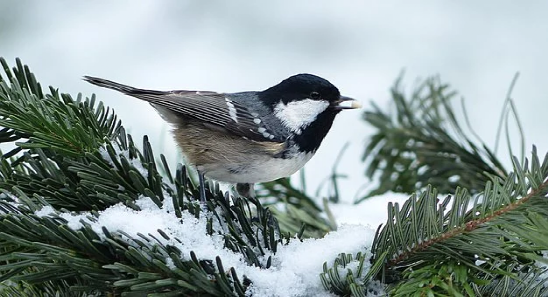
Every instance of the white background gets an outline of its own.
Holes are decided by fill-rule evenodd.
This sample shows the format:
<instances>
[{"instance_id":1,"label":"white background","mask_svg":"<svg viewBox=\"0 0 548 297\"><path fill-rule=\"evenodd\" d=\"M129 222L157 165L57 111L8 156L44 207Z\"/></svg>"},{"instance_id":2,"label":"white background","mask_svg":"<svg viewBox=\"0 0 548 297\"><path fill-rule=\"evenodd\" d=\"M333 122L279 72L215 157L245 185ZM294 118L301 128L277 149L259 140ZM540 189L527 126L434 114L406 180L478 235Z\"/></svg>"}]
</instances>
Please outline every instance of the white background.
<instances>
[{"instance_id":1,"label":"white background","mask_svg":"<svg viewBox=\"0 0 548 297\"><path fill-rule=\"evenodd\" d=\"M528 152L532 144L536 144L542 156L548 149L545 119L548 110L547 77L548 61L548 2L542 1L345 1L108 1L18 1L0 0L0 54L13 66L15 57L20 57L36 74L43 86L51 85L73 95L96 93L100 100L113 107L135 139L149 134L156 153L164 152L174 163L178 156L166 125L149 105L114 92L89 85L81 80L82 75L93 75L144 88L157 89L186 89L224 91L262 90L293 74L307 72L322 76L338 86L343 94L360 99L366 107L371 99L381 106L389 106L389 88L404 68L405 84L411 89L416 79L438 74L465 98L472 124L481 137L490 145L494 143L499 114L512 77L518 71L522 74L513 93L525 131ZM314 189L329 173L337 154L347 141L351 145L338 169L352 177L343 183L345 200L351 201L361 186L372 183L363 177L364 166L360 161L365 139L374 131L360 120L361 112L347 111L339 115L331 132L316 155L305 168L310 190ZM504 142L498 156L509 166L508 155ZM514 150L519 150L517 134L513 133Z\"/></svg>"}]
</instances>

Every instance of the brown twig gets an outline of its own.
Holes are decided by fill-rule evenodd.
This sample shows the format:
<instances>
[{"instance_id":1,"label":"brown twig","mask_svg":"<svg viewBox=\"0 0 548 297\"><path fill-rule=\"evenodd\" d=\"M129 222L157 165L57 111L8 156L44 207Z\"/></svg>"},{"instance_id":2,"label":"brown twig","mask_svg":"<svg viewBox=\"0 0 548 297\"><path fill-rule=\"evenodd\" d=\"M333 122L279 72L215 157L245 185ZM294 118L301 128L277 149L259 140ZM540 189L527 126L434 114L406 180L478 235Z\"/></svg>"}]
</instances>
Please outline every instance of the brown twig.
<instances>
[{"instance_id":1,"label":"brown twig","mask_svg":"<svg viewBox=\"0 0 548 297\"><path fill-rule=\"evenodd\" d=\"M468 222L463 226L441 234L438 236L417 245L407 252L403 252L393 259L389 261L390 266L395 266L400 262L409 258L411 255L426 249L431 246L437 243L451 238L457 235L472 231L478 228L482 225L495 219L502 215L515 209L520 206L539 193L543 189L548 186L548 180L544 181L538 188L530 192L528 195L521 199L517 200L513 203L506 206L492 213L493 214L480 219L473 220Z\"/></svg>"}]
</instances>

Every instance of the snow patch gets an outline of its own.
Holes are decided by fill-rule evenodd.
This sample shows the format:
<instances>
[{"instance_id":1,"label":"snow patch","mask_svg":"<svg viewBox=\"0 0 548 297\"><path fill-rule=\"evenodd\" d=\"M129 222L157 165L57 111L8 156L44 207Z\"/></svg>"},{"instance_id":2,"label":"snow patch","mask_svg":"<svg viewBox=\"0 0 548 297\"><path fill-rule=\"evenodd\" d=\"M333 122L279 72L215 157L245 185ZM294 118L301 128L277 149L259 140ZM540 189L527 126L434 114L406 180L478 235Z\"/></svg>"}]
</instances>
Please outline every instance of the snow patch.
<instances>
[{"instance_id":1,"label":"snow patch","mask_svg":"<svg viewBox=\"0 0 548 297\"><path fill-rule=\"evenodd\" d=\"M172 211L167 210L169 203L165 203L166 208L160 208L148 197L140 197L135 203L142 209L138 212L119 203L100 212L97 218L90 213L71 214L67 213L59 214L50 206L45 206L34 214L43 217L52 215L64 218L71 229L77 230L83 227L82 221L88 224L101 238L106 239L101 227L105 227L110 231L122 231L133 237L137 237L137 233L150 234L154 236L164 244L174 245L182 251L181 258L190 260L190 251L194 251L199 259L214 259L218 255L222 260L225 268L234 267L242 280L244 275L252 281L247 293L256 296L332 296L322 286L319 275L323 271L322 266L325 261L330 265L341 252L355 254L360 251L367 252L373 240L375 231L368 227L361 225L342 225L338 231L331 232L321 239L307 239L302 242L295 238L288 245L278 245L278 252L274 254L269 252L259 260L264 263L272 255L272 266L268 269L263 269L247 265L241 255L224 248L224 241L221 235L206 235L206 218L208 214L204 212L201 219L197 219L187 211L183 211L182 218L177 218ZM168 235L171 239L164 239L157 230L161 230ZM166 259L168 267L175 267L172 259ZM214 223L217 228L222 227ZM368 253L366 257L372 256Z\"/></svg>"}]
</instances>

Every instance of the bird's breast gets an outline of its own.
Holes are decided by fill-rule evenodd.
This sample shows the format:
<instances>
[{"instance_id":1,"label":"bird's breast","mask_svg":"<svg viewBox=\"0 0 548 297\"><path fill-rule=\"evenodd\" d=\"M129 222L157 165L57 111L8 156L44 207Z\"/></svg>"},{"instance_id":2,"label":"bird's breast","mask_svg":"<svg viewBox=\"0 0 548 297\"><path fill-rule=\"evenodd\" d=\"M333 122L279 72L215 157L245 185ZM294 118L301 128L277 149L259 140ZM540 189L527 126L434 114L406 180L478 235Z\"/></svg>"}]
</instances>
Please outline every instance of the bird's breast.
<instances>
[{"instance_id":1,"label":"bird's breast","mask_svg":"<svg viewBox=\"0 0 548 297\"><path fill-rule=\"evenodd\" d=\"M313 157L314 153L297 153L288 158L277 157L262 155L249 155L245 162L229 164L205 164L199 167L205 172L206 176L216 180L232 183L255 183L272 181L283 177L287 177L293 174L299 170Z\"/></svg>"},{"instance_id":2,"label":"bird's breast","mask_svg":"<svg viewBox=\"0 0 548 297\"><path fill-rule=\"evenodd\" d=\"M232 135L225 131L208 128L192 121L176 126L173 132L178 143L187 161L208 177L219 181L231 183L253 183L270 181L291 175L303 167L313 156L314 152L300 152L294 142L259 142Z\"/></svg>"}]
</instances>

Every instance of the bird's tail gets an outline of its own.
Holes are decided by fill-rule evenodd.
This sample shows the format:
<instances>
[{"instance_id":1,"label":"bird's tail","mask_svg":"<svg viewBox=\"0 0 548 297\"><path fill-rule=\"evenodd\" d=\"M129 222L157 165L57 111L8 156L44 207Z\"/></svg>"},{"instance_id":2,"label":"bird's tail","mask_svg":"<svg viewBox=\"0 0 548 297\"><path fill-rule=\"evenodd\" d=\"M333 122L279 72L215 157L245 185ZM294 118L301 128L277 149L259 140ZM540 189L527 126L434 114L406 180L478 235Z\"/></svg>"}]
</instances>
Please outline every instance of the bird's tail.
<instances>
[{"instance_id":1,"label":"bird's tail","mask_svg":"<svg viewBox=\"0 0 548 297\"><path fill-rule=\"evenodd\" d=\"M150 90L140 89L108 80L96 77L88 76L84 76L83 79L88 82L95 85L102 87L107 88L118 91L122 93L148 101L149 100L142 95L165 95L166 92Z\"/></svg>"}]
</instances>

